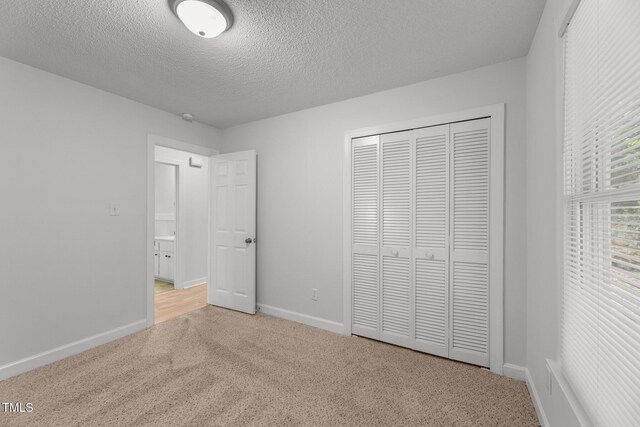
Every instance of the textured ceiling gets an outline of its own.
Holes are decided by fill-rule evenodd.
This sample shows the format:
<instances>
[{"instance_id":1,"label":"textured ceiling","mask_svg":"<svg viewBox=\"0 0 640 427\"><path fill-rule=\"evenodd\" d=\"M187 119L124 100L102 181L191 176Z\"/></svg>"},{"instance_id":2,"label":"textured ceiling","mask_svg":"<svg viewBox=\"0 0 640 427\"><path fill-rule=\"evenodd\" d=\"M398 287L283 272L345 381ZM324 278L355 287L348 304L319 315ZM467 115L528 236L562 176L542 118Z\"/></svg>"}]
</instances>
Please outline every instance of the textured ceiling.
<instances>
[{"instance_id":1,"label":"textured ceiling","mask_svg":"<svg viewBox=\"0 0 640 427\"><path fill-rule=\"evenodd\" d=\"M0 5L0 55L175 113L192 112L198 120L221 128L421 81L527 55L545 0L227 0L235 16L234 27L216 39L201 39L189 32L171 12L166 0L1 0Z\"/></svg>"}]
</instances>

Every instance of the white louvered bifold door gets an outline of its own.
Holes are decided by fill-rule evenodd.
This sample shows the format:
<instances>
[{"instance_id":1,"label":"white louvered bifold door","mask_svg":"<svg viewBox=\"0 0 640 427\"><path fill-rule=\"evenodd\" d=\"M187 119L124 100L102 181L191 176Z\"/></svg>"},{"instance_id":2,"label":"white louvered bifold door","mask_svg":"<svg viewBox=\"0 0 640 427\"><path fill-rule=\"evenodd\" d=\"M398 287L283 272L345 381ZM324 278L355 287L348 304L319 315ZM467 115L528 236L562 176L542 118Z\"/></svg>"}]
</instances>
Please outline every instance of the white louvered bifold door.
<instances>
[{"instance_id":1,"label":"white louvered bifold door","mask_svg":"<svg viewBox=\"0 0 640 427\"><path fill-rule=\"evenodd\" d=\"M448 342L449 285L448 281L449 261L448 179L449 151L449 124L414 130L415 184L415 245L413 250L415 282L415 349L445 357L449 354Z\"/></svg>"},{"instance_id":2,"label":"white louvered bifold door","mask_svg":"<svg viewBox=\"0 0 640 427\"><path fill-rule=\"evenodd\" d=\"M412 190L411 131L381 135L381 185L382 201L381 218L382 222L381 271L381 338L389 342L400 345L411 346L413 331L413 308L409 302L412 291L411 248L413 237L411 229L412 217Z\"/></svg>"},{"instance_id":3,"label":"white louvered bifold door","mask_svg":"<svg viewBox=\"0 0 640 427\"><path fill-rule=\"evenodd\" d=\"M449 358L484 366L489 366L489 276L488 272L489 250L489 202L490 118L451 124L450 182L451 246L450 289L450 323L451 333L449 345Z\"/></svg>"},{"instance_id":4,"label":"white louvered bifold door","mask_svg":"<svg viewBox=\"0 0 640 427\"><path fill-rule=\"evenodd\" d=\"M352 320L352 329L354 334L379 339L379 306L380 302L379 293L379 193L379 136L373 136L352 140Z\"/></svg>"},{"instance_id":5,"label":"white louvered bifold door","mask_svg":"<svg viewBox=\"0 0 640 427\"><path fill-rule=\"evenodd\" d=\"M489 239L490 119L488 118L353 139L351 148L352 210L352 272L352 333L359 335L482 366L489 366Z\"/></svg>"}]
</instances>

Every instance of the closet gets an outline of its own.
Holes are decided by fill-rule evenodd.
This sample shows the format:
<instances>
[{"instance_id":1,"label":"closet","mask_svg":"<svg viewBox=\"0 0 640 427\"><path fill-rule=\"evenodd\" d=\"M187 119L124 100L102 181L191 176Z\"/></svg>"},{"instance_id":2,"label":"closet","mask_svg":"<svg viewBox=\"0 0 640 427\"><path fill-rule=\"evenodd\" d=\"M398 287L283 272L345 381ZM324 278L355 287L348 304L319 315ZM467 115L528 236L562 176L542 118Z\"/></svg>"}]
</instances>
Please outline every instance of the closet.
<instances>
[{"instance_id":1,"label":"closet","mask_svg":"<svg viewBox=\"0 0 640 427\"><path fill-rule=\"evenodd\" d=\"M491 117L350 139L351 174L351 263L351 333L482 366L489 366L489 282L491 150Z\"/></svg>"}]
</instances>

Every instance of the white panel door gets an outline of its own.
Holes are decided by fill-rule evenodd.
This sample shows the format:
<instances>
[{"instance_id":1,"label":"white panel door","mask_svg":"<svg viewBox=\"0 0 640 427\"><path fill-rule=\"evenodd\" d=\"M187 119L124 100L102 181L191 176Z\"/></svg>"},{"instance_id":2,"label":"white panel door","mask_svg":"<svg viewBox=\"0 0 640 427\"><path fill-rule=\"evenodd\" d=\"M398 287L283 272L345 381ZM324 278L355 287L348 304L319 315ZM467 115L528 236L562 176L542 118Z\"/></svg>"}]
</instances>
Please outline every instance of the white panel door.
<instances>
[{"instance_id":1,"label":"white panel door","mask_svg":"<svg viewBox=\"0 0 640 427\"><path fill-rule=\"evenodd\" d=\"M449 142L450 125L443 125L414 130L415 148L415 244L413 252L415 275L415 348L419 350L445 357L449 354L449 280L448 276L449 264L449 215L448 196Z\"/></svg>"},{"instance_id":2,"label":"white panel door","mask_svg":"<svg viewBox=\"0 0 640 427\"><path fill-rule=\"evenodd\" d=\"M413 214L412 213L412 131L407 131L380 135L381 167L381 237L380 310L381 314L380 325L381 339L398 345L411 346L414 332L414 311L412 303L413 285L411 263L411 249L413 238L411 227Z\"/></svg>"},{"instance_id":3,"label":"white panel door","mask_svg":"<svg viewBox=\"0 0 640 427\"><path fill-rule=\"evenodd\" d=\"M489 214L490 144L490 118L451 124L451 162L450 181L451 195L450 202L451 218L450 317L451 333L449 345L449 358L489 367L489 277L488 273L489 249Z\"/></svg>"},{"instance_id":4,"label":"white panel door","mask_svg":"<svg viewBox=\"0 0 640 427\"><path fill-rule=\"evenodd\" d=\"M354 334L379 339L379 305L380 301L379 292L379 214L379 136L371 136L352 140L352 237L352 329Z\"/></svg>"},{"instance_id":5,"label":"white panel door","mask_svg":"<svg viewBox=\"0 0 640 427\"><path fill-rule=\"evenodd\" d=\"M214 156L211 157L210 241L209 284L208 303L252 314L256 312L256 289L255 272L256 250L256 151L248 151Z\"/></svg>"}]
</instances>

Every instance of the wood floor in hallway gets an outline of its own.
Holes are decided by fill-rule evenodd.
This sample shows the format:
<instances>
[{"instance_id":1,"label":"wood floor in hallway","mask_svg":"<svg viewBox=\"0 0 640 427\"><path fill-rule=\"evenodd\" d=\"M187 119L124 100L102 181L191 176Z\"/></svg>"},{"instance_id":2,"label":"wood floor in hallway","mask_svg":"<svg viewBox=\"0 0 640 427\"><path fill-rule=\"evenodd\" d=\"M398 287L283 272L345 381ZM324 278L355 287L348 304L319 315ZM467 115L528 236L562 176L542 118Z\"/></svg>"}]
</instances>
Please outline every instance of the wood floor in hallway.
<instances>
[{"instance_id":1,"label":"wood floor in hallway","mask_svg":"<svg viewBox=\"0 0 640 427\"><path fill-rule=\"evenodd\" d=\"M203 284L185 289L179 289L163 292L155 295L154 313L156 325L157 324L203 307L207 305L207 285Z\"/></svg>"}]
</instances>

